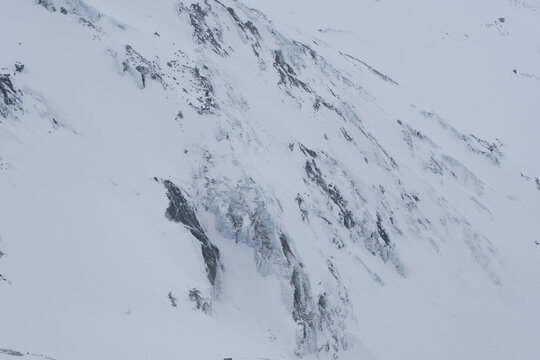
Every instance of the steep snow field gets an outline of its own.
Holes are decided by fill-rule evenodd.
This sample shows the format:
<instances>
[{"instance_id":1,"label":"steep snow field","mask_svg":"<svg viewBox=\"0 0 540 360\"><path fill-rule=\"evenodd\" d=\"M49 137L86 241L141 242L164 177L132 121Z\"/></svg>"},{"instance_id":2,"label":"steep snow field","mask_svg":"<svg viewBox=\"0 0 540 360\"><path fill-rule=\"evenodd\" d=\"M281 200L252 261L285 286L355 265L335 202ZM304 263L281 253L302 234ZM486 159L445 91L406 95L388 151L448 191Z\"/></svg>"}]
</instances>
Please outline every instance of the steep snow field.
<instances>
[{"instance_id":1,"label":"steep snow field","mask_svg":"<svg viewBox=\"0 0 540 360\"><path fill-rule=\"evenodd\" d=\"M91 359L272 359L537 359L540 353L540 238L537 226L540 219L540 1L532 0L427 1L279 0L192 0L0 0L0 293L0 358Z\"/></svg>"},{"instance_id":2,"label":"steep snow field","mask_svg":"<svg viewBox=\"0 0 540 360\"><path fill-rule=\"evenodd\" d=\"M540 131L538 116L538 67L540 52L538 19L540 12L540 2L519 0L438 2L423 0L408 2L393 1L313 0L307 5L302 1L291 2L247 0L245 3L262 11L297 37L303 34L320 39L335 49L354 55L394 76L407 89L409 101L415 99L445 115L452 124L464 132L481 133L488 138L501 137L509 144L506 152L512 163L539 172L540 161L531 162L531 154L537 146L537 135Z\"/></svg>"}]
</instances>

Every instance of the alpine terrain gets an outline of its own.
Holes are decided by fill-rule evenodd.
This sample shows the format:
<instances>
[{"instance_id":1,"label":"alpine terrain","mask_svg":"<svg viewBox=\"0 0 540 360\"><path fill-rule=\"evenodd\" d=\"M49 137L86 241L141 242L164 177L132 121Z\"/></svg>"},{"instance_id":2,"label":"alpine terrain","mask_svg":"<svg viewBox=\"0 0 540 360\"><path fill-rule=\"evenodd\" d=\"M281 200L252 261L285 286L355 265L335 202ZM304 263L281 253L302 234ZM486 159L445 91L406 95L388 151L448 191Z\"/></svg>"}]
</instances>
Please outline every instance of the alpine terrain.
<instances>
[{"instance_id":1,"label":"alpine terrain","mask_svg":"<svg viewBox=\"0 0 540 360\"><path fill-rule=\"evenodd\" d=\"M540 359L540 0L291 0L0 0L0 359L57 360L239 359L446 360Z\"/></svg>"}]
</instances>

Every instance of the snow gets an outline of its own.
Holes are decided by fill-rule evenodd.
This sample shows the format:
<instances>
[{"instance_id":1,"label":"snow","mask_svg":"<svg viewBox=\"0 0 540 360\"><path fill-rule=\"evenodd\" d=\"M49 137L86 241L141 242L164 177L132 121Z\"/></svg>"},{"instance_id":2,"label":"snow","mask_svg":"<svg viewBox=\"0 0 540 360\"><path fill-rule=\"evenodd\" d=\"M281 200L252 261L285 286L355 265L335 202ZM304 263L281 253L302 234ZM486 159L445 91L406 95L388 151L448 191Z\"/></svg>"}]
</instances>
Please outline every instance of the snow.
<instances>
[{"instance_id":1,"label":"snow","mask_svg":"<svg viewBox=\"0 0 540 360\"><path fill-rule=\"evenodd\" d=\"M221 359L399 359L529 359L540 353L538 337L540 282L540 249L536 226L540 213L540 192L533 179L540 177L539 135L540 61L539 1L413 2L328 0L222 1L237 17L217 1L201 2L203 25L208 25L219 48L206 37L197 42L192 24L190 2L158 1L53 0L44 2L0 0L0 66L20 95L22 109L12 105L0 121L0 359L15 358L7 349L28 357L63 359L174 358ZM216 286L209 283L200 243L185 225L166 219L168 201L163 180L170 180L187 195L208 239L219 248L221 268ZM187 294L195 288L212 304L209 313L196 309ZM17 60L25 64L23 72L14 72ZM491 153L484 145L498 145ZM178 300L172 307L168 294Z\"/></svg>"}]
</instances>

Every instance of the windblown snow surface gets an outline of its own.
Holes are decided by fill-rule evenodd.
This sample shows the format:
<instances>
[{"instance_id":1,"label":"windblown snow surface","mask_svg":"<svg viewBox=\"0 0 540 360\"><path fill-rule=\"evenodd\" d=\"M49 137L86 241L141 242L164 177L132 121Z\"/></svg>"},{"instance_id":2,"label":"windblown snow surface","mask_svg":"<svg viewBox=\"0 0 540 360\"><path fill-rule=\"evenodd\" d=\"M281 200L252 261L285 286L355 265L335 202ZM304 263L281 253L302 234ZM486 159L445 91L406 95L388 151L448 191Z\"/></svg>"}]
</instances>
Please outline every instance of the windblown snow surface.
<instances>
[{"instance_id":1,"label":"windblown snow surface","mask_svg":"<svg viewBox=\"0 0 540 360\"><path fill-rule=\"evenodd\" d=\"M0 0L0 359L38 358L62 360L181 359L538 359L540 355L540 145L540 3L536 0L412 1L376 0Z\"/></svg>"}]
</instances>

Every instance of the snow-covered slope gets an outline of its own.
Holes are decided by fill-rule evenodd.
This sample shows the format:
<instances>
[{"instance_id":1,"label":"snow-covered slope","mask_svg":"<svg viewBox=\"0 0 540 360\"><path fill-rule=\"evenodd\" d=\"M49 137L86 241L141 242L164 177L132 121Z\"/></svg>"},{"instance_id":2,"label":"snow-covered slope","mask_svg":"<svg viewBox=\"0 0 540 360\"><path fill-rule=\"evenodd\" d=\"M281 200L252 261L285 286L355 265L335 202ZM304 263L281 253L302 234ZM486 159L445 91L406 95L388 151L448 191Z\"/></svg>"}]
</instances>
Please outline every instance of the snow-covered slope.
<instances>
[{"instance_id":1,"label":"snow-covered slope","mask_svg":"<svg viewBox=\"0 0 540 360\"><path fill-rule=\"evenodd\" d=\"M539 105L540 93L540 2L519 0L432 2L304 0L293 1L63 0L0 0L0 326L0 359L17 357L67 359L256 359L533 359L539 354L540 240L536 228L540 216Z\"/></svg>"}]
</instances>

